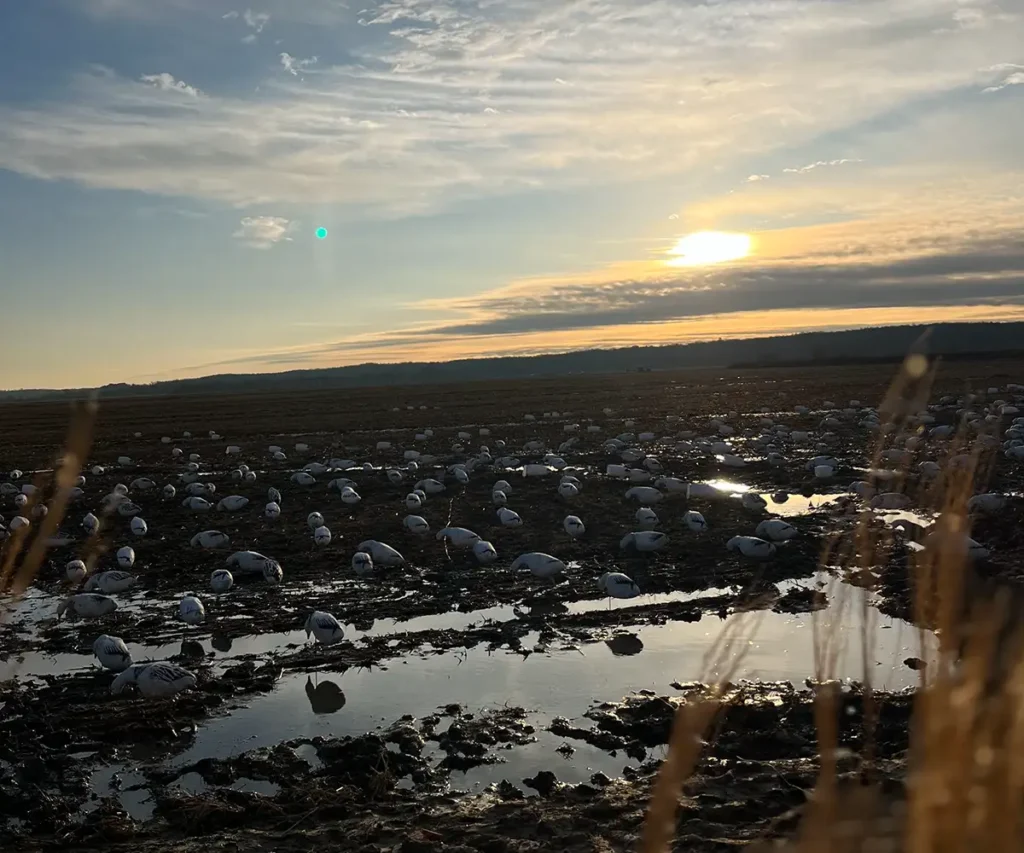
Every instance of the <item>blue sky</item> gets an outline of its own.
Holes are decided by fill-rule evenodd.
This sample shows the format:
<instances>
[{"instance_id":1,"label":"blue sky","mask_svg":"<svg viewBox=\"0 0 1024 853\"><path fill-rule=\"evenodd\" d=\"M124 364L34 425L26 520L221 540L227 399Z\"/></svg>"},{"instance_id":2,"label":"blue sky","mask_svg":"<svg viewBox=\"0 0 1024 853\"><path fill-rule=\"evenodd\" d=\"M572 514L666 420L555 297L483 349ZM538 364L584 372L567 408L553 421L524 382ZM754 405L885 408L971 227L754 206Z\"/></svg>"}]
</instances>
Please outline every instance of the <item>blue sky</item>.
<instances>
[{"instance_id":1,"label":"blue sky","mask_svg":"<svg viewBox=\"0 0 1024 853\"><path fill-rule=\"evenodd\" d=\"M1 387L78 386L226 372L542 351L924 320L1024 318L1024 8L1018 0L467 0L254 0L34 0L0 4L0 330L12 353ZM702 230L750 233L752 253L727 263L681 267L665 264L677 239Z\"/></svg>"}]
</instances>

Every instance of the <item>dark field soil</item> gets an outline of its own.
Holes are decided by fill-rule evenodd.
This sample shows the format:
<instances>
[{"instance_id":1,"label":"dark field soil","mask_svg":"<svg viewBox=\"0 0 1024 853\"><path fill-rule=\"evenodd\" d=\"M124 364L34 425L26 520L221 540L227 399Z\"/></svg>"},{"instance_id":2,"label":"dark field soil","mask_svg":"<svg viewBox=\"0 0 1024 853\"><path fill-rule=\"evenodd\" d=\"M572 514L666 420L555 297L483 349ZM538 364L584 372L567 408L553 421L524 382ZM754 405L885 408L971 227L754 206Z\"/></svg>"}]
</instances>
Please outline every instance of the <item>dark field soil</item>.
<instances>
[{"instance_id":1,"label":"dark field soil","mask_svg":"<svg viewBox=\"0 0 1024 853\"><path fill-rule=\"evenodd\" d=\"M734 501L690 501L675 493L654 507L671 544L653 555L623 552L618 541L636 526L624 483L603 477L606 464L622 461L601 446L618 433L652 431L658 439L644 448L673 476L686 481L733 480L764 494L839 492L865 475L877 437L847 417L819 448L815 441L772 468L747 445L765 416L819 436L823 400L877 406L893 377L878 367L640 374L471 385L212 398L113 400L101 404L87 468L85 494L68 513L30 591L30 603L0 619L0 756L0 844L6 849L299 850L322 844L353 850L443 851L622 850L636 846L651 782L667 742L674 708L698 687L680 684L674 695L603 696L604 703L542 724L565 745L536 776L506 779L481 796L452 793L449 774L492 762L537 740L536 721L517 706L468 711L456 705L419 718L398 705L380 710L392 723L357 736L304 738L170 769L165 759L185 751L199 728L274 690L284 675L388 666L410 657L479 648L524 656L607 643L614 655L642 654L636 630L753 610L807 614L829 603L818 573L823 564L851 583L874 590L882 611L912 619L911 553L883 520L860 518L862 503L827 503L786 519L800 531L769 563L750 562L726 550L725 541L770 516ZM677 849L721 849L792 832L818 769L810 694L782 684L742 686L705 750L678 817ZM198 687L168 701L109 695L110 674L77 657L74 671L32 675L32 664L43 656L87 655L100 632L148 647L174 647L168 658L197 674ZM889 791L900 792L912 695L883 694L868 768L859 760L866 736L860 694L845 692L839 722L849 778L868 772ZM977 519L972 535L992 551L980 574L1015 581L1024 571L1023 467L993 450L981 460L987 487L1012 496L1005 512ZM109 570L124 543L135 548L137 583L115 614L96 620L53 620L52 598L72 593L63 566L76 557ZM0 405L0 471L48 469L60 453L70 412L64 404ZM559 452L584 488L569 501L556 494L557 476L535 479L491 469L475 470L465 487L443 476L445 466L468 460L482 445L529 463ZM137 767L155 800L152 820L132 819L113 790L93 791L92 774L142 751L149 757ZM106 515L100 535L87 538L79 523L116 485L141 476L157 481L153 492L131 492L150 528L146 538L132 537L127 518ZM1024 362L956 363L940 370L930 400L1022 380ZM209 577L232 551L244 548L274 557L285 571L280 587L237 575L234 589L220 597L209 592ZM687 429L705 437L715 415L736 426L735 445L753 460L742 470L725 469L710 455L676 453L676 438ZM202 481L251 501L240 513L186 511L179 477L190 452L201 454ZM304 488L289 481L294 470L334 456L375 464L375 470L344 473L356 481L363 502L349 507L326 486L333 473ZM582 744L633 761L616 779L599 772L582 785L559 782L560 763ZM324 650L294 636L313 609L326 610L364 634ZM668 599L603 609L596 578L606 571L625 571L646 594L673 594ZM358 542L378 538L401 550L408 565L357 578L349 564ZM403 530L404 498L418 478L444 478L448 489L417 510L432 526L422 539ZM469 552L445 548L432 533L448 524L469 527L494 544L500 559L481 568ZM536 549L564 560L566 576L554 583L509 570L513 557ZM501 477L513 483L508 505L523 517L523 528L500 527L491 498L491 485ZM813 483L804 460L825 451L841 462L833 486ZM381 468L400 467L410 446L438 460L392 485ZM184 594L200 595L207 607L207 623L190 629L174 617ZM282 634L272 653L216 657L247 637ZM188 540L204 529L220 529L232 539L228 550L191 549ZM305 520L316 509L334 534L328 547L315 547ZM272 523L262 516L269 486L283 492L282 516ZM588 533L572 542L561 527L567 513L584 518ZM687 508L703 512L710 530L696 535L681 520ZM170 784L187 772L201 777L206 789L191 795ZM239 779L273 783L273 795L237 789ZM244 462L258 473L254 484L231 479L231 471ZM560 452L568 424L580 424L578 445ZM921 491L915 509L938 507L942 495ZM461 623L453 616L494 609L502 615ZM957 404L935 410L936 422L954 422ZM324 685L313 702L344 704ZM282 445L289 459L271 461L267 446ZM909 473L901 487L918 495L917 474ZM47 487L48 472L20 479ZM160 497L165 482L179 489L171 501ZM7 522L15 513L9 496L0 505ZM942 458L928 445L913 460ZM435 436L417 443L412 435L429 427ZM409 622L435 616L454 625ZM225 457L227 445L241 445L241 456Z\"/></svg>"}]
</instances>

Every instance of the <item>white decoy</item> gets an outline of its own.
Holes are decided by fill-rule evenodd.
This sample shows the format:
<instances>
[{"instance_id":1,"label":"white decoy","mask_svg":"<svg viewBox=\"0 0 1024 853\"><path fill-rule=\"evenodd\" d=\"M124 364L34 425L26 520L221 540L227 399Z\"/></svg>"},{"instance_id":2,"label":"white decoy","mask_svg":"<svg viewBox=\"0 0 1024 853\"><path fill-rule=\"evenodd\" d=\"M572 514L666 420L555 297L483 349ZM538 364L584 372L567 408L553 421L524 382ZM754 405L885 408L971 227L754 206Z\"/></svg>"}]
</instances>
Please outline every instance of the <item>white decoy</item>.
<instances>
[{"instance_id":1,"label":"white decoy","mask_svg":"<svg viewBox=\"0 0 1024 853\"><path fill-rule=\"evenodd\" d=\"M660 490L662 489L670 493L675 493L686 492L689 485L687 482L675 477L661 477L654 481L654 486Z\"/></svg>"},{"instance_id":2,"label":"white decoy","mask_svg":"<svg viewBox=\"0 0 1024 853\"><path fill-rule=\"evenodd\" d=\"M419 495L414 492L407 494L405 501L405 505L407 509L412 510L421 509L423 502Z\"/></svg>"},{"instance_id":3,"label":"white decoy","mask_svg":"<svg viewBox=\"0 0 1024 853\"><path fill-rule=\"evenodd\" d=\"M99 519L93 513L89 513L83 518L82 527L89 533L95 533L99 528Z\"/></svg>"},{"instance_id":4,"label":"white decoy","mask_svg":"<svg viewBox=\"0 0 1024 853\"><path fill-rule=\"evenodd\" d=\"M766 519L758 524L755 530L756 536L771 542L784 542L790 540L798 534L797 529L787 522L782 519L774 518L776 519Z\"/></svg>"},{"instance_id":5,"label":"white decoy","mask_svg":"<svg viewBox=\"0 0 1024 853\"><path fill-rule=\"evenodd\" d=\"M1007 499L1005 495L997 493L984 493L975 495L968 500L967 507L970 512L979 512L989 514L994 514L1003 510L1007 503Z\"/></svg>"},{"instance_id":6,"label":"white decoy","mask_svg":"<svg viewBox=\"0 0 1024 853\"><path fill-rule=\"evenodd\" d=\"M599 577L597 586L610 597L622 599L629 599L641 595L641 591L636 583L625 574L618 572L606 572Z\"/></svg>"},{"instance_id":7,"label":"white decoy","mask_svg":"<svg viewBox=\"0 0 1024 853\"><path fill-rule=\"evenodd\" d=\"M520 527L523 523L522 518L514 511L506 507L499 507L497 510L497 516L500 523L506 527Z\"/></svg>"},{"instance_id":8,"label":"white decoy","mask_svg":"<svg viewBox=\"0 0 1024 853\"><path fill-rule=\"evenodd\" d=\"M22 509L27 505L28 501L28 497L24 494L17 494L14 498L13 502L16 508Z\"/></svg>"},{"instance_id":9,"label":"white decoy","mask_svg":"<svg viewBox=\"0 0 1024 853\"><path fill-rule=\"evenodd\" d=\"M461 548L471 548L481 537L473 531L466 528L449 526L442 529L436 534L436 539L439 541L445 540L454 547Z\"/></svg>"},{"instance_id":10,"label":"white decoy","mask_svg":"<svg viewBox=\"0 0 1024 853\"><path fill-rule=\"evenodd\" d=\"M324 546L330 543L332 538L331 530L324 525L322 525L313 531L314 543L319 546Z\"/></svg>"},{"instance_id":11,"label":"white decoy","mask_svg":"<svg viewBox=\"0 0 1024 853\"><path fill-rule=\"evenodd\" d=\"M315 477L309 473L304 471L300 471L293 474L291 477L292 482L302 486L313 486L316 482Z\"/></svg>"},{"instance_id":12,"label":"white decoy","mask_svg":"<svg viewBox=\"0 0 1024 853\"><path fill-rule=\"evenodd\" d=\"M918 470L921 477L925 479L933 479L937 477L941 474L941 466L936 462L929 460L921 462L918 466Z\"/></svg>"},{"instance_id":13,"label":"white decoy","mask_svg":"<svg viewBox=\"0 0 1024 853\"><path fill-rule=\"evenodd\" d=\"M30 527L31 523L28 519L20 515L16 515L11 521L9 525L9 529L12 533L20 529Z\"/></svg>"},{"instance_id":14,"label":"white decoy","mask_svg":"<svg viewBox=\"0 0 1024 853\"><path fill-rule=\"evenodd\" d=\"M766 560L772 558L776 552L776 546L772 543L756 537L748 536L733 536L726 544L728 550L738 552L749 559L758 560Z\"/></svg>"},{"instance_id":15,"label":"white decoy","mask_svg":"<svg viewBox=\"0 0 1024 853\"><path fill-rule=\"evenodd\" d=\"M212 504L204 498L195 496L189 496L182 502L182 506L195 512L204 512L208 511L212 508Z\"/></svg>"},{"instance_id":16,"label":"white decoy","mask_svg":"<svg viewBox=\"0 0 1024 853\"><path fill-rule=\"evenodd\" d=\"M230 545L230 537L226 534L217 530L207 530L199 533L192 537L190 542L191 547L201 547L207 549L214 549L226 547Z\"/></svg>"},{"instance_id":17,"label":"white decoy","mask_svg":"<svg viewBox=\"0 0 1024 853\"><path fill-rule=\"evenodd\" d=\"M385 567L401 566L405 564L405 560L402 554L390 545L376 540L365 540L357 545L358 550L368 553L372 558L374 565Z\"/></svg>"},{"instance_id":18,"label":"white decoy","mask_svg":"<svg viewBox=\"0 0 1024 853\"><path fill-rule=\"evenodd\" d=\"M492 492L492 503L497 507L503 507L507 505L508 499L506 493L503 491L497 490Z\"/></svg>"},{"instance_id":19,"label":"white decoy","mask_svg":"<svg viewBox=\"0 0 1024 853\"><path fill-rule=\"evenodd\" d=\"M488 565L494 562L497 558L497 552L493 544L484 540L480 540L473 544L473 554L481 565Z\"/></svg>"},{"instance_id":20,"label":"white decoy","mask_svg":"<svg viewBox=\"0 0 1024 853\"><path fill-rule=\"evenodd\" d=\"M272 502L276 503L280 505L282 502L282 497L281 492L277 489L272 487L267 490L267 498L268 502Z\"/></svg>"},{"instance_id":21,"label":"white decoy","mask_svg":"<svg viewBox=\"0 0 1024 853\"><path fill-rule=\"evenodd\" d=\"M669 543L669 537L662 532L646 530L627 533L620 541L620 548L625 550L632 548L639 552L651 552L658 551Z\"/></svg>"},{"instance_id":22,"label":"white decoy","mask_svg":"<svg viewBox=\"0 0 1024 853\"><path fill-rule=\"evenodd\" d=\"M470 478L468 472L463 468L459 467L454 469L453 474L454 477L457 482L464 485L470 483Z\"/></svg>"},{"instance_id":23,"label":"white decoy","mask_svg":"<svg viewBox=\"0 0 1024 853\"><path fill-rule=\"evenodd\" d=\"M106 595L121 593L131 588L137 580L135 576L128 572L116 570L102 572L92 576L85 582L84 591L89 592L98 591Z\"/></svg>"},{"instance_id":24,"label":"white decoy","mask_svg":"<svg viewBox=\"0 0 1024 853\"><path fill-rule=\"evenodd\" d=\"M117 512L122 517L132 517L141 512L141 507L130 500L124 500L117 504Z\"/></svg>"},{"instance_id":25,"label":"white decoy","mask_svg":"<svg viewBox=\"0 0 1024 853\"><path fill-rule=\"evenodd\" d=\"M430 532L429 523L421 516L409 514L403 520L403 526L410 532L419 535L425 534Z\"/></svg>"},{"instance_id":26,"label":"white decoy","mask_svg":"<svg viewBox=\"0 0 1024 853\"><path fill-rule=\"evenodd\" d=\"M58 621L65 613L69 612L80 617L93 618L104 616L113 613L117 608L117 601L107 596L95 593L78 593L67 598L61 603L56 612Z\"/></svg>"},{"instance_id":27,"label":"white decoy","mask_svg":"<svg viewBox=\"0 0 1024 853\"><path fill-rule=\"evenodd\" d=\"M566 567L563 561L546 553L538 552L527 552L516 558L510 566L513 571L527 569L537 577L545 579L552 579L565 572Z\"/></svg>"},{"instance_id":28,"label":"white decoy","mask_svg":"<svg viewBox=\"0 0 1024 853\"><path fill-rule=\"evenodd\" d=\"M351 487L345 487L341 492L341 501L347 505L354 505L361 502L361 496Z\"/></svg>"},{"instance_id":29,"label":"white decoy","mask_svg":"<svg viewBox=\"0 0 1024 853\"><path fill-rule=\"evenodd\" d=\"M875 496L878 490L873 485L866 481L854 481L849 488L850 492L866 500L872 500Z\"/></svg>"},{"instance_id":30,"label":"white decoy","mask_svg":"<svg viewBox=\"0 0 1024 853\"><path fill-rule=\"evenodd\" d=\"M912 503L912 499L907 494L896 492L887 492L875 495L870 502L871 507L875 509L890 510L897 510L904 509Z\"/></svg>"},{"instance_id":31,"label":"white decoy","mask_svg":"<svg viewBox=\"0 0 1024 853\"><path fill-rule=\"evenodd\" d=\"M281 506L275 502L270 502L265 505L264 516L269 520L275 520L279 518L281 514Z\"/></svg>"},{"instance_id":32,"label":"white decoy","mask_svg":"<svg viewBox=\"0 0 1024 853\"><path fill-rule=\"evenodd\" d=\"M283 569L277 561L269 559L263 564L262 573L264 581L271 585L278 585L283 579Z\"/></svg>"},{"instance_id":33,"label":"white decoy","mask_svg":"<svg viewBox=\"0 0 1024 853\"><path fill-rule=\"evenodd\" d=\"M186 596L180 601L178 612L180 619L188 624L193 625L199 624L205 620L206 614L205 608L201 601L195 596Z\"/></svg>"},{"instance_id":34,"label":"white decoy","mask_svg":"<svg viewBox=\"0 0 1024 853\"><path fill-rule=\"evenodd\" d=\"M217 504L217 509L221 511L238 511L244 508L249 502L249 498L239 495L230 495L221 499Z\"/></svg>"},{"instance_id":35,"label":"white decoy","mask_svg":"<svg viewBox=\"0 0 1024 853\"><path fill-rule=\"evenodd\" d=\"M68 562L65 568L65 572L67 580L73 583L79 583L85 579L87 574L87 568L85 562L76 559Z\"/></svg>"},{"instance_id":36,"label":"white decoy","mask_svg":"<svg viewBox=\"0 0 1024 853\"><path fill-rule=\"evenodd\" d=\"M313 530L325 524L325 519L321 513L314 511L307 516L307 524L310 529Z\"/></svg>"},{"instance_id":37,"label":"white decoy","mask_svg":"<svg viewBox=\"0 0 1024 853\"><path fill-rule=\"evenodd\" d=\"M360 551L355 553L352 558L351 564L354 571L359 575L365 575L373 572L373 560L370 554L365 552Z\"/></svg>"},{"instance_id":38,"label":"white decoy","mask_svg":"<svg viewBox=\"0 0 1024 853\"><path fill-rule=\"evenodd\" d=\"M558 487L558 494L565 499L569 499L577 496L580 491L579 487L572 482L563 480Z\"/></svg>"},{"instance_id":39,"label":"white decoy","mask_svg":"<svg viewBox=\"0 0 1024 853\"><path fill-rule=\"evenodd\" d=\"M582 520L578 517L574 515L570 515L565 517L563 522L563 526L567 534L573 539L577 539L584 535L586 529Z\"/></svg>"},{"instance_id":40,"label":"white decoy","mask_svg":"<svg viewBox=\"0 0 1024 853\"><path fill-rule=\"evenodd\" d=\"M656 513L650 507L641 507L635 514L635 519L643 529L652 529L658 525L659 519Z\"/></svg>"},{"instance_id":41,"label":"white decoy","mask_svg":"<svg viewBox=\"0 0 1024 853\"><path fill-rule=\"evenodd\" d=\"M445 485L441 482L433 478L428 478L418 482L416 485L416 489L422 490L427 495L439 494L445 491Z\"/></svg>"},{"instance_id":42,"label":"white decoy","mask_svg":"<svg viewBox=\"0 0 1024 853\"><path fill-rule=\"evenodd\" d=\"M132 568L135 562L135 551L129 546L124 546L117 551L116 558L119 565L123 568Z\"/></svg>"},{"instance_id":43,"label":"white decoy","mask_svg":"<svg viewBox=\"0 0 1024 853\"><path fill-rule=\"evenodd\" d=\"M684 513L683 517L683 521L690 530L698 533L702 533L708 531L708 525L703 515L699 512L691 510Z\"/></svg>"},{"instance_id":44,"label":"white decoy","mask_svg":"<svg viewBox=\"0 0 1024 853\"><path fill-rule=\"evenodd\" d=\"M750 511L763 511L767 506L767 502L759 493L749 491L742 494L741 503L744 508Z\"/></svg>"},{"instance_id":45,"label":"white decoy","mask_svg":"<svg viewBox=\"0 0 1024 853\"><path fill-rule=\"evenodd\" d=\"M402 483L404 479L404 475L400 470L392 468L387 470L386 475L389 482L395 485Z\"/></svg>"},{"instance_id":46,"label":"white decoy","mask_svg":"<svg viewBox=\"0 0 1024 853\"><path fill-rule=\"evenodd\" d=\"M128 684L135 684L144 698L168 698L196 685L197 679L193 673L173 664L161 662L157 663L131 665L116 677L110 688L112 694L120 694Z\"/></svg>"},{"instance_id":47,"label":"white decoy","mask_svg":"<svg viewBox=\"0 0 1024 853\"><path fill-rule=\"evenodd\" d=\"M664 496L658 489L648 486L634 486L626 491L625 496L627 500L632 499L644 504L656 503L662 500Z\"/></svg>"},{"instance_id":48,"label":"white decoy","mask_svg":"<svg viewBox=\"0 0 1024 853\"><path fill-rule=\"evenodd\" d=\"M271 559L260 553L250 550L236 551L226 558L226 565L240 570L245 573L262 573L263 569L267 562L271 562Z\"/></svg>"},{"instance_id":49,"label":"white decoy","mask_svg":"<svg viewBox=\"0 0 1024 853\"><path fill-rule=\"evenodd\" d=\"M511 484L506 480L499 480L492 486L492 492L502 492L507 496L512 494L513 490Z\"/></svg>"},{"instance_id":50,"label":"white decoy","mask_svg":"<svg viewBox=\"0 0 1024 853\"><path fill-rule=\"evenodd\" d=\"M119 674L132 665L132 656L127 646L121 638L105 634L99 636L92 645L93 654L104 668Z\"/></svg>"},{"instance_id":51,"label":"white decoy","mask_svg":"<svg viewBox=\"0 0 1024 853\"><path fill-rule=\"evenodd\" d=\"M186 495L203 497L204 496L211 496L215 493L216 489L215 485L211 483L193 482L186 485L184 491Z\"/></svg>"},{"instance_id":52,"label":"white decoy","mask_svg":"<svg viewBox=\"0 0 1024 853\"><path fill-rule=\"evenodd\" d=\"M140 537L145 536L148 531L148 527L144 519L140 517L135 517L131 519L130 528L133 534Z\"/></svg>"},{"instance_id":53,"label":"white decoy","mask_svg":"<svg viewBox=\"0 0 1024 853\"><path fill-rule=\"evenodd\" d=\"M234 581L233 575L226 569L217 569L212 572L210 583L212 591L219 594L227 592L232 588Z\"/></svg>"},{"instance_id":54,"label":"white decoy","mask_svg":"<svg viewBox=\"0 0 1024 853\"><path fill-rule=\"evenodd\" d=\"M338 620L330 613L319 611L314 611L306 618L305 629L307 639L312 635L316 642L322 645L330 645L340 642L344 637L344 629Z\"/></svg>"}]
</instances>

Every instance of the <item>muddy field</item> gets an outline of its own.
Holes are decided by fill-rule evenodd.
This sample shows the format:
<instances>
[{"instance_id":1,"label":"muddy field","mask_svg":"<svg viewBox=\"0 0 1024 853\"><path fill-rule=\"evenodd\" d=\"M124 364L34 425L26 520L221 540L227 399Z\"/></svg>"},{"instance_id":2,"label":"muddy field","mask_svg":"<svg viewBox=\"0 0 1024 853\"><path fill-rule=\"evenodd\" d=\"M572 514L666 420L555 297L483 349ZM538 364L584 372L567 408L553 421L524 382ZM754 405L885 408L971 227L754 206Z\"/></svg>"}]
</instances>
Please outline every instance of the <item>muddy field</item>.
<instances>
[{"instance_id":1,"label":"muddy field","mask_svg":"<svg viewBox=\"0 0 1024 853\"><path fill-rule=\"evenodd\" d=\"M808 679L815 675L811 623L829 624L850 642L832 677L870 680L884 691L871 771L899 791L918 664L935 642L911 624L909 564L942 496L920 463L946 463L955 449L931 430L964 424L964 409L980 414L967 446L980 461L978 487L1007 497L1000 510L973 515L972 537L989 553L976 561L979 574L1015 580L1024 565L1024 461L1013 458L1015 406L1024 409L1024 363L943 365L917 418L883 440L893 478L877 488L908 494L907 507L871 510L850 484L886 475L868 472L882 433L870 425L894 372L882 367L634 375L286 395L102 402L81 495L71 506L26 597L7 600L0 625L0 839L5 848L299 849L321 842L356 850L444 850L625 849L634 845L675 707L711 679L728 674L735 685L732 705L706 750L679 814L678 845L710 849L791 831L818 769ZM4 526L44 501L69 418L65 405L0 405L0 470L1 508ZM109 693L114 676L91 653L100 633L123 638L135 662L168 661L195 673L197 686L167 700ZM77 590L64 567L78 557L98 571L117 568L116 552L127 544L135 550L134 586L116 595L116 612L99 618L56 618L59 602ZM619 547L624 534L641 529L625 490L664 478L713 487L695 494L663 484L653 509L669 544L650 554ZM767 561L748 559L725 544L771 517L784 517L798 532ZM210 575L238 550L256 550L281 564L281 583L237 574L229 592L214 594ZM860 694L848 684L840 711L845 773L858 774L864 729ZM386 541L404 555L405 565L358 575L350 562L359 542ZM467 527L494 545L498 558L490 565L434 537L445 526ZM344 627L344 641L327 647L311 643L302 627L311 610L332 612ZM553 580L510 569L514 558L532 550L551 554L566 566ZM200 513L182 506L191 453L201 482L214 484L213 507ZM149 530L133 536L130 518L101 508L118 483L126 485ZM612 600L596 584L604 572L628 573L643 594ZM519 528L500 525L491 491L498 480L508 480L507 506L522 517ZM446 487L412 511L404 501L417 482L432 476ZM178 603L187 594L203 599L207 619L193 626L178 619ZM744 638L727 660L704 660L724 629ZM300 486L292 477L310 463L352 462ZM190 548L191 537L213 528L231 537L223 549ZM338 476L353 480L361 501L349 504L327 484ZM607 475L609 464L653 472L647 483ZM306 519L322 513L332 541L318 546ZM414 535L402 525L410 512L425 518L431 533ZM562 525L567 514L583 519L587 532L572 540ZM557 489L565 474L578 478L580 494L564 498ZM702 512L708 529L695 533L683 519L687 509ZM817 455L835 458L831 477L807 468ZM263 514L271 487L281 492L279 519ZM41 490L24 508L15 505L16 493L34 482ZM238 512L215 508L229 494L250 499ZM860 631L873 636L871 660L860 660ZM90 511L102 520L98 535L81 527ZM548 475L525 477L528 464L549 464ZM871 553L853 533L871 529ZM746 464L729 464L717 440Z\"/></svg>"}]
</instances>

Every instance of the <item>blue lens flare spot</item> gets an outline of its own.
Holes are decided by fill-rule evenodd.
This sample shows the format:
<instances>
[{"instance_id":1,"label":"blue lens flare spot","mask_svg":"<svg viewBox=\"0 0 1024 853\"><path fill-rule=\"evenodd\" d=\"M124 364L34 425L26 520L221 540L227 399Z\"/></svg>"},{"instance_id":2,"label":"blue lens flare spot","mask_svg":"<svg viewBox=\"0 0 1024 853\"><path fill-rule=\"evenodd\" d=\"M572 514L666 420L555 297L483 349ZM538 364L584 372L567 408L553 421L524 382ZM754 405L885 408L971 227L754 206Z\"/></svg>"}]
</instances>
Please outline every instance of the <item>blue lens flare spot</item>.
<instances>
[{"instance_id":1,"label":"blue lens flare spot","mask_svg":"<svg viewBox=\"0 0 1024 853\"><path fill-rule=\"evenodd\" d=\"M315 232L315 235L317 239L321 240L325 239L328 235L327 229L323 227L318 227Z\"/></svg>"}]
</instances>

